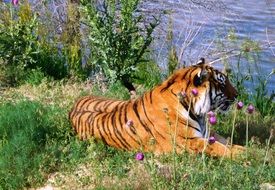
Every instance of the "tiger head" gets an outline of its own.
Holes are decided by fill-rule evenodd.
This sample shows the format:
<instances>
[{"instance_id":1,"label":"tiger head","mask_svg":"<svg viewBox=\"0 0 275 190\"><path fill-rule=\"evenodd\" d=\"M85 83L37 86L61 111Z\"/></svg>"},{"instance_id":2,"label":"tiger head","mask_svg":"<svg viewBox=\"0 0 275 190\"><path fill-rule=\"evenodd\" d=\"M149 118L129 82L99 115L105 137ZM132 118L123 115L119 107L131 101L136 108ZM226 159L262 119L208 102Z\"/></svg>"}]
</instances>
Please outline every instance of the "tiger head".
<instances>
[{"instance_id":1,"label":"tiger head","mask_svg":"<svg viewBox=\"0 0 275 190\"><path fill-rule=\"evenodd\" d=\"M180 101L187 111L190 105L190 111L195 115L199 116L203 116L211 110L217 109L220 111L227 111L231 103L235 100L237 96L237 92L230 82L227 76L221 72L206 64L204 58L201 58L199 62L195 65L185 68L181 69L177 71L167 80L163 83L163 87L161 88L161 92L165 91L173 94L173 98L174 96L180 97Z\"/></svg>"}]
</instances>

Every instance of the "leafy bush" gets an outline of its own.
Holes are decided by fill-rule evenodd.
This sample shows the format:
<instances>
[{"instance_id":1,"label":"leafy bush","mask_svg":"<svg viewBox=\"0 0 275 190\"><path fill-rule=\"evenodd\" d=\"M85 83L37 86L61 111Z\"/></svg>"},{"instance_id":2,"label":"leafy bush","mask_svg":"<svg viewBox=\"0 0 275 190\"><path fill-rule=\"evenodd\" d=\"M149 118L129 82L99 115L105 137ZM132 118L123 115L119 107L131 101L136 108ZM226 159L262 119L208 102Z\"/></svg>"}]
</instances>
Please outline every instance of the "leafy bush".
<instances>
[{"instance_id":1,"label":"leafy bush","mask_svg":"<svg viewBox=\"0 0 275 190\"><path fill-rule=\"evenodd\" d=\"M130 90L135 90L132 84L136 73L138 64L144 61L144 55L148 50L148 48L153 39L152 34L159 22L159 19L155 19L146 26L143 22L144 16L137 12L139 0L123 0L119 1L107 0L101 1L93 1L93 4L89 1L82 1L82 9L85 16L84 22L89 28L89 32L88 36L91 55L91 63L89 63L89 67L91 67L94 72L102 71L111 83L118 80Z\"/></svg>"},{"instance_id":2,"label":"leafy bush","mask_svg":"<svg viewBox=\"0 0 275 190\"><path fill-rule=\"evenodd\" d=\"M137 73L136 73L134 82L137 84L140 84L144 86L145 87L150 89L154 87L158 84L162 82L161 81L163 77L160 69L155 62L153 62L149 61L151 62L141 63L137 66Z\"/></svg>"},{"instance_id":3,"label":"leafy bush","mask_svg":"<svg viewBox=\"0 0 275 190\"><path fill-rule=\"evenodd\" d=\"M31 13L31 9L29 4L25 4L23 7L22 5L18 11L17 11L11 7L9 12L8 7L1 8L0 27L0 56L3 60L1 67L6 67L9 69L5 69L7 76L7 81L11 84L15 84L23 78L24 74L24 69L29 65L35 64L35 60L33 59L33 55L37 53L37 35L36 31L37 27L37 17Z\"/></svg>"},{"instance_id":4,"label":"leafy bush","mask_svg":"<svg viewBox=\"0 0 275 190\"><path fill-rule=\"evenodd\" d=\"M4 5L1 7L0 20L0 51L1 63L0 67L1 71L1 78L9 85L17 85L21 81L25 80L30 69L40 69L45 74L53 77L57 79L64 78L67 74L67 70L63 56L59 54L58 49L49 43L46 44L42 42L43 37L39 33L39 20L36 13L32 11L31 6L27 1L17 8Z\"/></svg>"}]
</instances>

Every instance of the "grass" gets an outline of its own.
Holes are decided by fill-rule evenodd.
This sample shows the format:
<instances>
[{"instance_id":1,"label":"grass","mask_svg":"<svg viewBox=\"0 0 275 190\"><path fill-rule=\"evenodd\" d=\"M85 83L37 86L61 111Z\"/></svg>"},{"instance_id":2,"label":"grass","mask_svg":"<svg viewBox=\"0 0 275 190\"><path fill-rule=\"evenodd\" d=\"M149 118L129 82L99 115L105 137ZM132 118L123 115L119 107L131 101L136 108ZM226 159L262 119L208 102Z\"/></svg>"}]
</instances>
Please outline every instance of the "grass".
<instances>
[{"instance_id":1,"label":"grass","mask_svg":"<svg viewBox=\"0 0 275 190\"><path fill-rule=\"evenodd\" d=\"M249 125L249 135L248 158L242 157L233 162L227 159L217 159L184 153L180 154L171 154L156 156L147 152L143 161L135 160L135 152L120 151L102 144L91 141L82 142L75 138L67 118L68 111L77 97L88 94L102 94L109 97L125 99L129 97L119 83L102 92L99 87L88 82L82 83L67 81L52 82L44 81L38 85L25 84L15 88L11 88L1 92L0 121L0 189L11 189L34 188L44 186L48 184L60 189L259 189L262 183L275 183L275 154L274 137L267 146L270 128L274 128L274 117L270 114L264 117L258 112L250 116ZM245 144L245 137L246 123L244 109L236 117L236 128L234 138L234 142ZM214 127L225 136L230 136L232 126L233 110L225 116L219 116L219 123ZM174 169L174 163L178 166Z\"/></svg>"}]
</instances>

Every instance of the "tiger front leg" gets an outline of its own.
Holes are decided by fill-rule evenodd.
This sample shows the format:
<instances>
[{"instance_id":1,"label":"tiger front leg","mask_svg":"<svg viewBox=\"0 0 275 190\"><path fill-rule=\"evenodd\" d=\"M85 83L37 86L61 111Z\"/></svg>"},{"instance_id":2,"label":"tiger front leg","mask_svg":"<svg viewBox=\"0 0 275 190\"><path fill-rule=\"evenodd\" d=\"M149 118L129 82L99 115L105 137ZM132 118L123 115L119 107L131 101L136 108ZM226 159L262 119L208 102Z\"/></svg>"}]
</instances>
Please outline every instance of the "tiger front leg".
<instances>
[{"instance_id":1,"label":"tiger front leg","mask_svg":"<svg viewBox=\"0 0 275 190\"><path fill-rule=\"evenodd\" d=\"M235 144L231 146L232 145L228 145L230 144L230 140L228 139L226 139L222 136L218 134L214 131L211 131L211 137L212 135L215 139L217 143L217 141L225 145L230 148L230 149L233 153L234 154L240 154L246 150L247 149L243 146L239 145L235 145Z\"/></svg>"},{"instance_id":2,"label":"tiger front leg","mask_svg":"<svg viewBox=\"0 0 275 190\"><path fill-rule=\"evenodd\" d=\"M237 149L231 149L227 146L217 141L215 143L209 144L207 139L203 138L195 138L197 139L193 139L187 140L186 145L187 150L191 152L200 153L204 152L209 155L213 157L220 157L235 158L243 152L242 150L238 151Z\"/></svg>"}]
</instances>

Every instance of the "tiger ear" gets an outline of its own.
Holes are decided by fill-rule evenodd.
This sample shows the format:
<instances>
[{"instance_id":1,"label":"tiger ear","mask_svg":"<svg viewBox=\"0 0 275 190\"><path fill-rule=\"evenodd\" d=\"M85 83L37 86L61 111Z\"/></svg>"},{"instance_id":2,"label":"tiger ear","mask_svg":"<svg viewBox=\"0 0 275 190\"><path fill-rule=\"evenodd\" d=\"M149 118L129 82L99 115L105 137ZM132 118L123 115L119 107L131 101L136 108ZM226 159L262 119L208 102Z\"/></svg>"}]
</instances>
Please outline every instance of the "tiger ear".
<instances>
[{"instance_id":1,"label":"tiger ear","mask_svg":"<svg viewBox=\"0 0 275 190\"><path fill-rule=\"evenodd\" d=\"M206 69L204 67L201 71L196 74L194 78L193 83L196 87L200 86L208 77L208 73Z\"/></svg>"},{"instance_id":2,"label":"tiger ear","mask_svg":"<svg viewBox=\"0 0 275 190\"><path fill-rule=\"evenodd\" d=\"M201 65L205 64L205 58L200 58L200 59L197 63L197 65Z\"/></svg>"}]
</instances>

